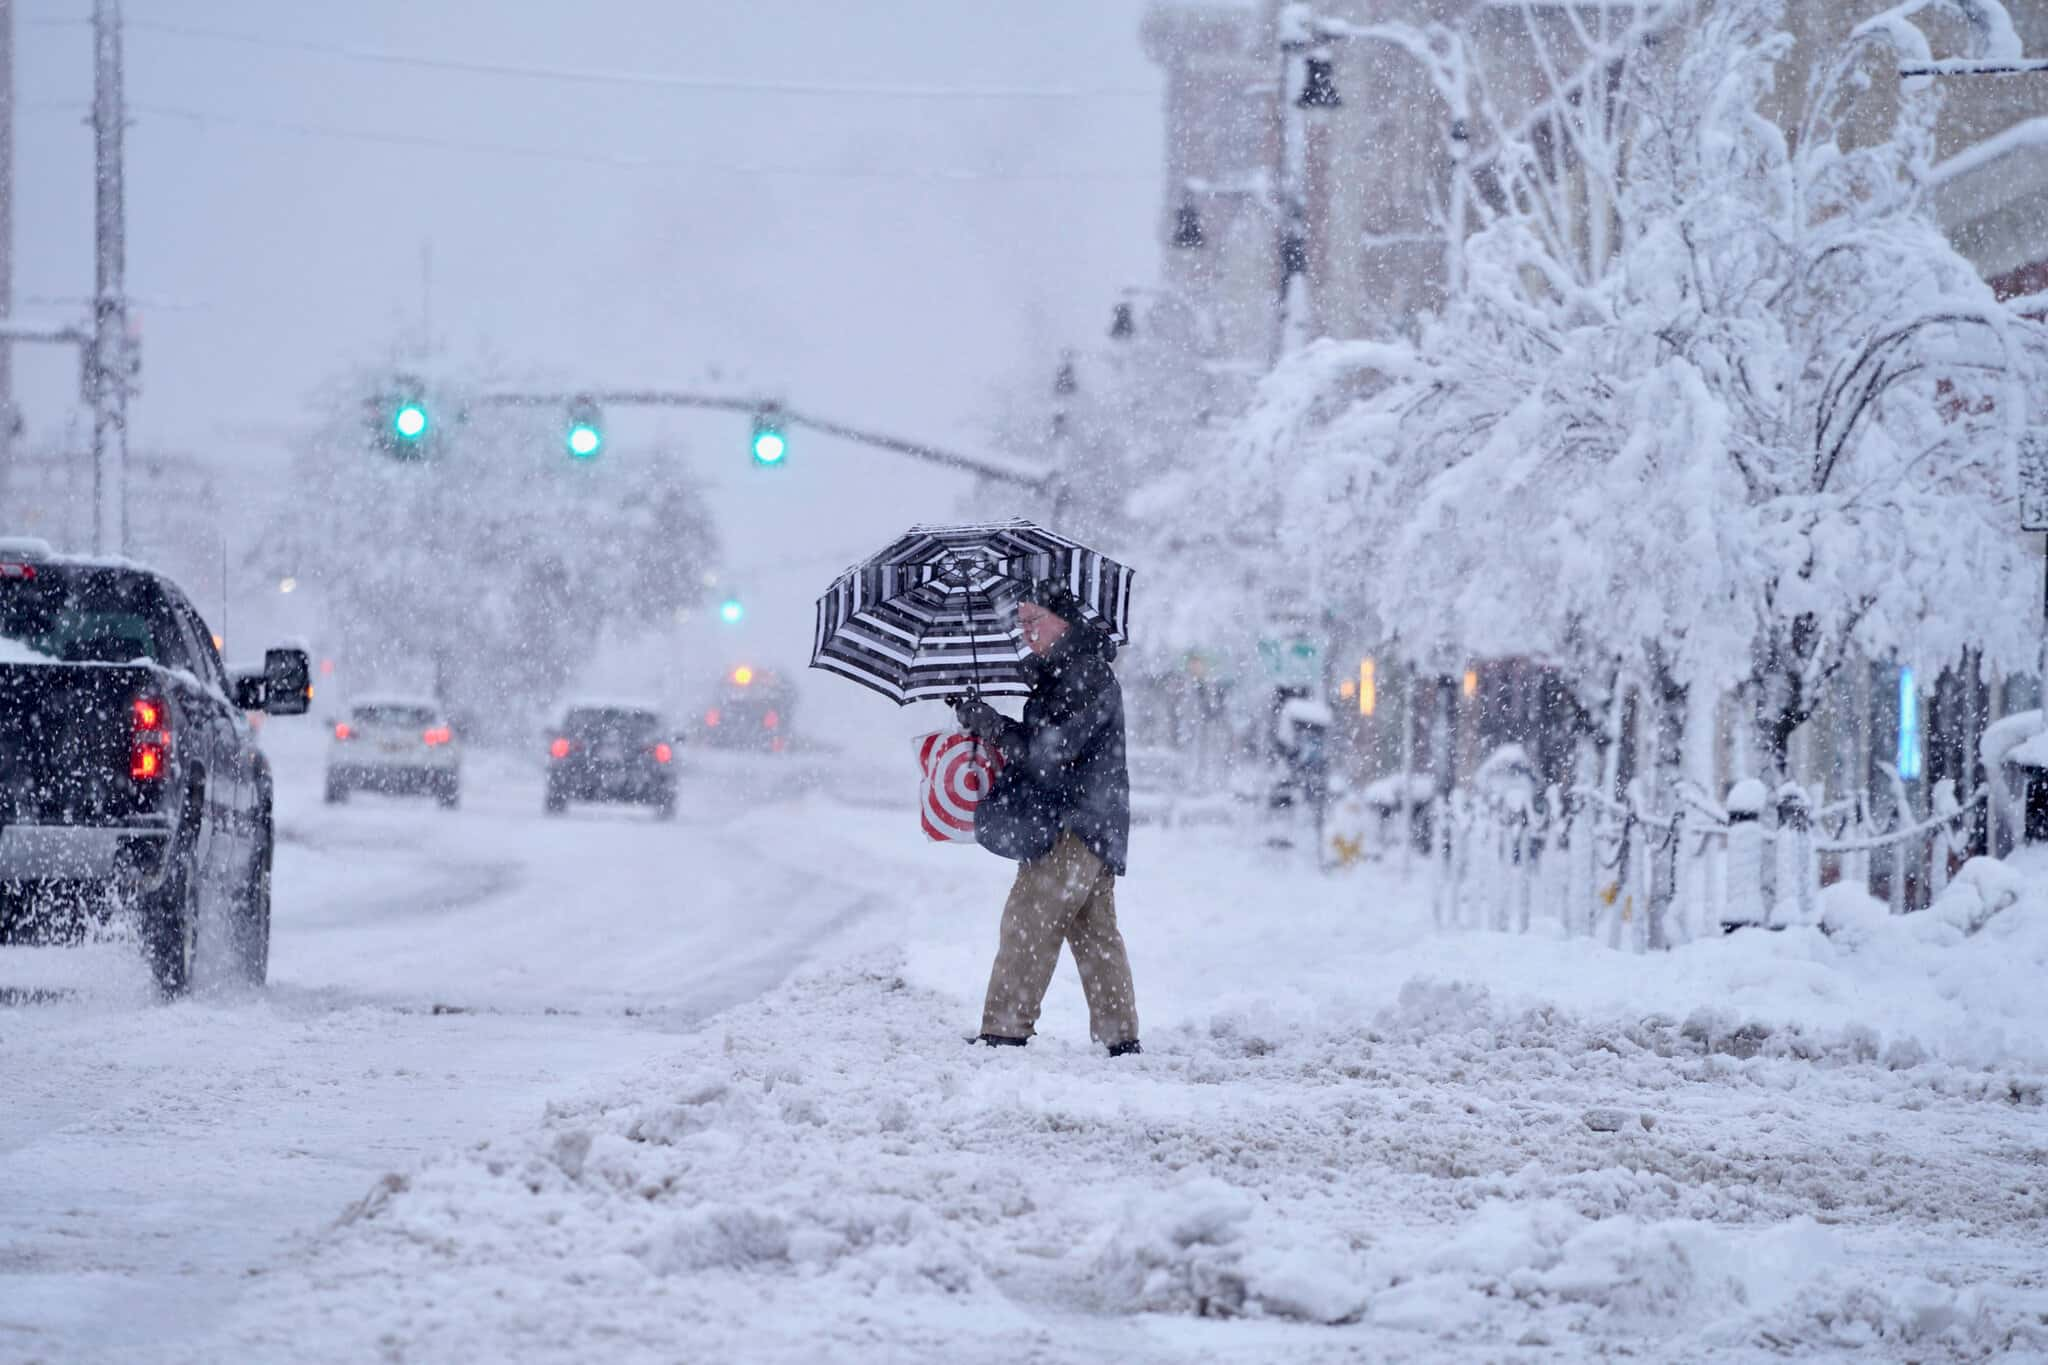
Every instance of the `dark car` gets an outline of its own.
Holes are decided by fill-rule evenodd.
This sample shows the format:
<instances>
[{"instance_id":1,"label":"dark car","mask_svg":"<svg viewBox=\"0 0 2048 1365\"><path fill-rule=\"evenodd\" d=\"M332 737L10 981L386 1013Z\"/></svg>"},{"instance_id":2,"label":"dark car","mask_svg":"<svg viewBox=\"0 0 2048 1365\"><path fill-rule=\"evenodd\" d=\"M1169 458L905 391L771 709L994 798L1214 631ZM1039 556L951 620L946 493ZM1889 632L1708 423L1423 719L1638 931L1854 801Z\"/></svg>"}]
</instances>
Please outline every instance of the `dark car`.
<instances>
[{"instance_id":1,"label":"dark car","mask_svg":"<svg viewBox=\"0 0 2048 1365\"><path fill-rule=\"evenodd\" d=\"M677 800L673 744L660 713L648 707L611 704L581 704L568 707L550 736L545 808L550 815L564 812L571 801L644 804L653 807L660 818L672 818Z\"/></svg>"},{"instance_id":2,"label":"dark car","mask_svg":"<svg viewBox=\"0 0 2048 1365\"><path fill-rule=\"evenodd\" d=\"M791 718L795 701L794 688L777 673L742 664L725 674L701 717L698 733L706 744L722 748L738 748L783 752L789 742Z\"/></svg>"},{"instance_id":3,"label":"dark car","mask_svg":"<svg viewBox=\"0 0 2048 1365\"><path fill-rule=\"evenodd\" d=\"M129 913L159 987L169 996L187 990L203 926L222 926L228 958L241 978L260 984L267 975L273 835L271 773L245 713L253 709L281 715L305 712L311 696L307 655L300 649L270 650L263 671L229 677L210 631L184 594L168 578L131 564L59 556L39 542L0 541L0 942L73 942L94 922Z\"/></svg>"}]
</instances>

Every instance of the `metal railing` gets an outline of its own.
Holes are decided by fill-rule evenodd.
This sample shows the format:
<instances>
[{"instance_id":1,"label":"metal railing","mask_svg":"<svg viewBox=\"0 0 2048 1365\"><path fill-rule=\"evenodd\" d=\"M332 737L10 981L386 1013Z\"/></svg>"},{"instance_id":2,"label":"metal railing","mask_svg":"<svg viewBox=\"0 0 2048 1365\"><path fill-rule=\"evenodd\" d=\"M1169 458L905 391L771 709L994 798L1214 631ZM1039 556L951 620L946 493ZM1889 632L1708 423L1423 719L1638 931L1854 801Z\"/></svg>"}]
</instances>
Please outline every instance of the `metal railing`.
<instances>
[{"instance_id":1,"label":"metal railing","mask_svg":"<svg viewBox=\"0 0 2048 1365\"><path fill-rule=\"evenodd\" d=\"M1787 783L1769 802L1728 807L1696 791L1673 792L1653 808L1638 784L1620 801L1588 788L1549 789L1540 800L1457 790L1433 803L1428 825L1435 876L1433 912L1439 928L1526 932L1541 928L1641 953L1753 925L1772 929L1821 923L1821 889L1836 882L1860 885L1900 914L1938 898L1968 846L1970 825L1988 795L1983 789L1961 798L1946 780L1933 788L1931 816L1914 819L1901 790L1882 814L1861 796L1815 809L1803 788Z\"/></svg>"}]
</instances>

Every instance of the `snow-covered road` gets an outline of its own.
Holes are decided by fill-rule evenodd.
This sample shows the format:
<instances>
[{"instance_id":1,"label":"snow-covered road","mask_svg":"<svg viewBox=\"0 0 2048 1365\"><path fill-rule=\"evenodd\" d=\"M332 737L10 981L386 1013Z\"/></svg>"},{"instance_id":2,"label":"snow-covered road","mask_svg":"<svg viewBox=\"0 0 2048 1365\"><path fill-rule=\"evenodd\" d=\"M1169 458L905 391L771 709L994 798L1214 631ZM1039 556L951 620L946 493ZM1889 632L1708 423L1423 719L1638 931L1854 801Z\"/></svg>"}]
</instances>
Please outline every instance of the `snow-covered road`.
<instances>
[{"instance_id":1,"label":"snow-covered road","mask_svg":"<svg viewBox=\"0 0 2048 1365\"><path fill-rule=\"evenodd\" d=\"M279 745L279 841L271 988L260 995L214 992L165 1009L151 1003L145 972L129 946L0 951L0 986L14 999L0 1023L0 1360L139 1358L201 1334L300 1238L325 1226L385 1172L538 1120L548 1104L639 1071L706 1016L775 985L812 942L860 917L869 902L862 888L774 861L776 813L816 769L707 756L688 768L679 820L662 825L640 810L578 807L563 819L543 817L537 773L502 761L473 760L463 810L361 797L340 808L320 804L317 748L301 736Z\"/></svg>"},{"instance_id":2,"label":"snow-covered road","mask_svg":"<svg viewBox=\"0 0 2048 1365\"><path fill-rule=\"evenodd\" d=\"M924 844L883 768L700 759L675 825L603 810L544 820L532 773L479 766L462 813L373 800L324 809L301 763L285 789L274 986L261 996L148 1006L139 968L112 948L54 958L0 953L0 986L72 978L73 994L0 1012L0 1362L924 1361L1455 1360L2048 1359L2048 1201L2041 1119L2048 1076L2048 856L1965 874L1990 899L1897 919L1855 895L1829 895L1829 931L1741 934L1641 958L1559 935L1438 932L1426 884L1375 864L1325 878L1247 829L1136 830L1118 910L1132 952L1146 1052L1112 1061L1090 1046L1076 978L1063 966L1030 1049L967 1048L1009 867L975 849Z\"/></svg>"}]
</instances>

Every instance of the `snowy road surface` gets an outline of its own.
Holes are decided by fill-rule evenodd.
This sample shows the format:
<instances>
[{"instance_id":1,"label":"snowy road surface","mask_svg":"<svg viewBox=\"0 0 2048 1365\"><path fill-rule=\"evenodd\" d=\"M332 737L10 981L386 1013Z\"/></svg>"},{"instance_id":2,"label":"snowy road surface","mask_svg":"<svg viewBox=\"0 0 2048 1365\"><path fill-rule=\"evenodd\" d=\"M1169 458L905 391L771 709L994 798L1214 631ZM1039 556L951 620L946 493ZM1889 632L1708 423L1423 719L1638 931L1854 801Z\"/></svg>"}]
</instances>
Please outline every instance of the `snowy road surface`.
<instances>
[{"instance_id":1,"label":"snowy road surface","mask_svg":"<svg viewBox=\"0 0 2048 1365\"><path fill-rule=\"evenodd\" d=\"M1549 934L1439 933L1426 890L1374 865L1325 879L1245 830L1137 831L1118 911L1133 954L1146 1053L1113 1061L1089 1046L1076 978L1063 966L1030 1049L968 1049L1008 868L974 849L920 844L908 809L874 808L875 776L734 763L695 778L675 827L612 811L545 822L530 778L475 792L458 816L420 805L287 806L275 987L261 998L146 1007L111 959L75 998L0 1011L9 1102L0 1123L0 1359L297 1362L1479 1360L2048 1360L2048 858L1998 870L2019 899L1896 919L1833 894L1829 932L1748 933L1641 958Z\"/></svg>"},{"instance_id":2,"label":"snowy road surface","mask_svg":"<svg viewBox=\"0 0 2048 1365\"><path fill-rule=\"evenodd\" d=\"M705 1016L776 984L811 942L862 914L866 893L815 869L779 865L757 820L796 790L803 769L704 759L683 784L681 818L665 826L641 810L581 806L562 819L543 817L538 774L487 759L473 763L463 810L361 797L340 808L319 804L316 752L302 741L281 753L272 986L260 996L215 993L165 1009L150 1002L145 971L127 944L67 950L0 949L0 985L15 1003L0 1010L0 1360L150 1358L159 1347L202 1336L257 1276L389 1171L536 1121L547 1103L646 1066Z\"/></svg>"}]
</instances>

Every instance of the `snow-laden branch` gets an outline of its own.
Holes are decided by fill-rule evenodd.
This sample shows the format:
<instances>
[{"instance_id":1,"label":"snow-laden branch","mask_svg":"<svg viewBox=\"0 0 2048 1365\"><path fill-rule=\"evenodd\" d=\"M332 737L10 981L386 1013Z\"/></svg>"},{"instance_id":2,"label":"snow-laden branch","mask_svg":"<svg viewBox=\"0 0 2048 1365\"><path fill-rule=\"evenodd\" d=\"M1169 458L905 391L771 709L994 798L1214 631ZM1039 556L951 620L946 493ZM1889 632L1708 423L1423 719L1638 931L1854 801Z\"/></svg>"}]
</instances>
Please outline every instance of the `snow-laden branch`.
<instances>
[{"instance_id":1,"label":"snow-laden branch","mask_svg":"<svg viewBox=\"0 0 2048 1365\"><path fill-rule=\"evenodd\" d=\"M1854 657L1896 654L1934 667L1968 647L2007 667L2031 662L2031 574L2017 536L1996 529L2010 516L2015 445L2048 369L2043 330L2002 305L1941 234L1925 197L1932 96L1908 92L1887 138L1838 138L1872 72L1927 40L1909 20L1929 5L1901 5L1822 56L1788 138L1777 120L1778 68L1794 55L1773 0L1719 0L1666 13L1659 48L1615 41L1637 27L1592 15L1527 36L1545 86L1582 95L1552 108L1548 157L1500 113L1476 64L1436 86L1462 100L1504 189L1489 223L1463 244L1464 275L1414 341L1314 345L1273 373L1229 439L1214 480L1273 543L1331 546L1358 602L1421 660L1500 653L1549 659L1603 693L1616 665L1657 692L1755 682L1776 743L1805 717L1824 683ZM2001 10L1953 3L1990 53L2008 44ZM1405 30L1400 40L1432 58L1464 47Z\"/></svg>"}]
</instances>

